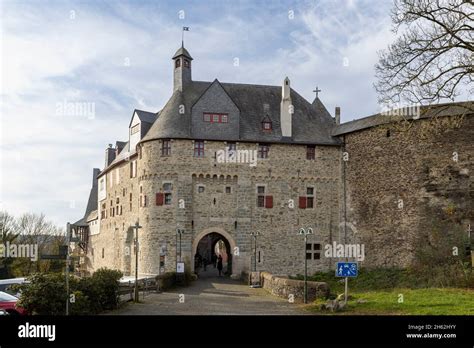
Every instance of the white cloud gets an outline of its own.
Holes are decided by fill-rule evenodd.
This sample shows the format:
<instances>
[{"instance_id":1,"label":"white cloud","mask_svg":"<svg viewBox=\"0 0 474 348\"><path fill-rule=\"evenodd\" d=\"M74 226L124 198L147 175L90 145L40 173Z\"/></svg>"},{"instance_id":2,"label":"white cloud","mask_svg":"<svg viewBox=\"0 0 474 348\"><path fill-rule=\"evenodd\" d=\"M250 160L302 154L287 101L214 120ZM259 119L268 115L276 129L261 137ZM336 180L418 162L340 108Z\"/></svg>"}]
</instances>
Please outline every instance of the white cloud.
<instances>
[{"instance_id":1,"label":"white cloud","mask_svg":"<svg viewBox=\"0 0 474 348\"><path fill-rule=\"evenodd\" d=\"M103 150L107 143L126 139L128 122L134 107L157 112L171 94L172 82L171 57L181 41L180 27L187 24L192 30L186 33L186 46L194 57L193 78L197 80L212 80L217 77L222 81L263 84L280 84L286 74L291 78L293 88L311 101L314 97L313 90L316 84L322 89L321 97L331 113L335 105L343 106L343 120L363 116L377 107L372 87L373 65L376 58L375 51L385 46L390 39L387 3L371 9L367 2L349 1L342 7L339 2L328 1L319 4L303 3L293 6L269 2L267 7L251 2L241 2L237 4L191 3L185 6L186 20L182 21L177 18L178 7L120 2L101 6L90 3L72 2L43 6L39 3L9 2L3 4L2 29L2 114L1 127L2 185L1 200L4 208L16 214L28 211L41 212L60 224L78 219L82 216L91 182L92 167L103 167ZM56 105L65 101L94 103L96 117L56 115ZM288 9L295 10L295 19L288 19ZM347 55L350 66L344 67L341 61ZM239 58L240 66L234 67L234 58ZM75 10L75 19L70 18L70 10Z\"/></svg>"}]
</instances>

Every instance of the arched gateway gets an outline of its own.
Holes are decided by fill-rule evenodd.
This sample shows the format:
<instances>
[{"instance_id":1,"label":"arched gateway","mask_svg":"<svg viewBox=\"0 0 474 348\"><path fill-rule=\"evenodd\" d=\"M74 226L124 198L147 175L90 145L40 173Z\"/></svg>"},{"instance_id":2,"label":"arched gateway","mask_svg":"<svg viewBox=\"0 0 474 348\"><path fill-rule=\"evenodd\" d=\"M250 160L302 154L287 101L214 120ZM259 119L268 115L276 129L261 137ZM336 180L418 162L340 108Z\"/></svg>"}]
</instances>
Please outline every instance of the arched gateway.
<instances>
[{"instance_id":1,"label":"arched gateway","mask_svg":"<svg viewBox=\"0 0 474 348\"><path fill-rule=\"evenodd\" d=\"M225 274L229 275L233 275L233 252L236 246L234 239L228 232L220 228L209 228L200 232L193 238L192 249L193 262L191 262L191 270L194 272L201 268L202 263L205 259L208 263L209 267L213 267L211 263L215 262L219 249L223 250L220 253L223 258L224 270Z\"/></svg>"}]
</instances>

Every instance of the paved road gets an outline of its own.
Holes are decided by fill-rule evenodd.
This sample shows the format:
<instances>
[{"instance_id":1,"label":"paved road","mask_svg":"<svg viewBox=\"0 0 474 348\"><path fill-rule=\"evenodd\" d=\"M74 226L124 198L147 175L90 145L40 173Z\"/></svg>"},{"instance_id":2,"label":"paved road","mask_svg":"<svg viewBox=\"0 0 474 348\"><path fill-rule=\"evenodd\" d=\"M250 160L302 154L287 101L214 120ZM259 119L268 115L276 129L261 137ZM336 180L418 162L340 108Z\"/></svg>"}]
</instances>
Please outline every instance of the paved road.
<instances>
[{"instance_id":1,"label":"paved road","mask_svg":"<svg viewBox=\"0 0 474 348\"><path fill-rule=\"evenodd\" d=\"M201 273L201 278L188 287L184 287L157 294L150 292L140 304L129 303L119 310L107 313L114 315L296 315L307 314L299 304L291 304L283 299L275 297L263 289L253 289L243 283L224 277L218 277L212 267L207 273ZM184 294L184 303L180 302L180 298L183 299Z\"/></svg>"}]
</instances>

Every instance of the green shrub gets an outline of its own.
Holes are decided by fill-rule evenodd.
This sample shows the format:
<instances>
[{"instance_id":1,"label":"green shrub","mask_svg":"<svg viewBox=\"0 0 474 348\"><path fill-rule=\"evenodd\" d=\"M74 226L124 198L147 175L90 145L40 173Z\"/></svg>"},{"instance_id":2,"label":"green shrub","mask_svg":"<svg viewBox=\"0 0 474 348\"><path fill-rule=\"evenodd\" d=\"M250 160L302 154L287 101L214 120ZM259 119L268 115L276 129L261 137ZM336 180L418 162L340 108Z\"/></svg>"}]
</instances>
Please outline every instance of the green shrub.
<instances>
[{"instance_id":1,"label":"green shrub","mask_svg":"<svg viewBox=\"0 0 474 348\"><path fill-rule=\"evenodd\" d=\"M105 310L115 309L119 302L119 280L122 276L122 272L102 268L95 272L91 277L79 279L72 276L69 277L70 294L74 295L74 301L68 305L70 314L75 315L95 314ZM16 287L21 293L19 304L31 314L50 315L60 315L65 314L65 309L67 296L65 276L60 273L51 273L47 274L39 273L28 278L28 283L22 284Z\"/></svg>"},{"instance_id":2,"label":"green shrub","mask_svg":"<svg viewBox=\"0 0 474 348\"><path fill-rule=\"evenodd\" d=\"M19 301L19 305L26 309L30 314L49 315L58 315L65 314L65 310L67 295L64 275L59 273L44 274L38 273L28 278L29 283L25 283L18 286L17 289L21 291L21 296Z\"/></svg>"},{"instance_id":3,"label":"green shrub","mask_svg":"<svg viewBox=\"0 0 474 348\"><path fill-rule=\"evenodd\" d=\"M107 310L116 309L120 298L118 291L119 291L119 281L123 274L119 271L102 268L94 272L90 280L89 289L86 288L84 292L95 305L94 307L99 310Z\"/></svg>"},{"instance_id":4,"label":"green shrub","mask_svg":"<svg viewBox=\"0 0 474 348\"><path fill-rule=\"evenodd\" d=\"M88 297L81 292L83 291L75 291L70 294L74 295L74 303L70 303L70 307L69 305L71 315L87 315L92 314L91 311L91 304Z\"/></svg>"}]
</instances>

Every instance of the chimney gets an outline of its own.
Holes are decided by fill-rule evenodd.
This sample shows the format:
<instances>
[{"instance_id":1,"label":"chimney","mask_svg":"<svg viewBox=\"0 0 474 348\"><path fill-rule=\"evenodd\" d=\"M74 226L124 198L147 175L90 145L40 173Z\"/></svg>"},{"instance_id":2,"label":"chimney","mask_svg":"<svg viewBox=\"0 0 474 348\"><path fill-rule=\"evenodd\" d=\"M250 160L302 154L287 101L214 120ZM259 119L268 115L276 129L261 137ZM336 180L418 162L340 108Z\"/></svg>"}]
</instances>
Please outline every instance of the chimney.
<instances>
[{"instance_id":1,"label":"chimney","mask_svg":"<svg viewBox=\"0 0 474 348\"><path fill-rule=\"evenodd\" d=\"M340 107L336 106L335 109L335 121L336 125L340 125Z\"/></svg>"},{"instance_id":2,"label":"chimney","mask_svg":"<svg viewBox=\"0 0 474 348\"><path fill-rule=\"evenodd\" d=\"M291 101L290 88L290 81L287 76L283 81L282 90L282 98L280 108L280 120L282 135L284 137L292 137L292 118L293 110Z\"/></svg>"},{"instance_id":3,"label":"chimney","mask_svg":"<svg viewBox=\"0 0 474 348\"><path fill-rule=\"evenodd\" d=\"M115 158L115 150L112 146L112 144L109 144L107 149L106 147L105 160L105 167L109 166Z\"/></svg>"}]
</instances>

